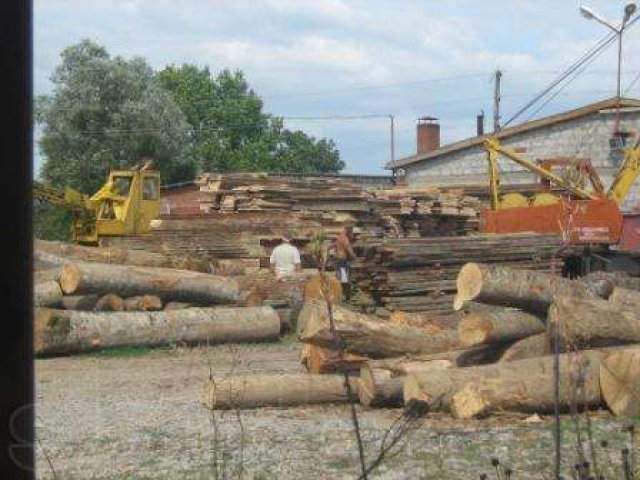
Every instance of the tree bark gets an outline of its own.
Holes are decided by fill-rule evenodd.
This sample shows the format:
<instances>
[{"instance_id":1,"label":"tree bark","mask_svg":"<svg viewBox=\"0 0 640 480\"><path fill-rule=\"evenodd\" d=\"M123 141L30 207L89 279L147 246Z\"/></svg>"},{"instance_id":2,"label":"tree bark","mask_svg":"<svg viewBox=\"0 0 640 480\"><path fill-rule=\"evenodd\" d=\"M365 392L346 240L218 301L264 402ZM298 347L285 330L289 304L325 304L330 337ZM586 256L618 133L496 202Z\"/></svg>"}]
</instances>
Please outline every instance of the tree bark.
<instances>
[{"instance_id":1,"label":"tree bark","mask_svg":"<svg viewBox=\"0 0 640 480\"><path fill-rule=\"evenodd\" d=\"M277 340L279 336L280 321L276 312L270 307L220 307L216 308L192 308L172 311L148 312L84 312L53 310L41 308L36 309L35 322L35 349L37 354L62 354L86 351L98 348L118 346L156 346L177 343L194 343L205 342L213 344L221 343Z\"/></svg>"},{"instance_id":2,"label":"tree bark","mask_svg":"<svg viewBox=\"0 0 640 480\"><path fill-rule=\"evenodd\" d=\"M640 347L636 346L636 349L622 350L614 352L602 361L600 369L600 385L603 398L607 405L614 414L620 416L635 417L640 416Z\"/></svg>"},{"instance_id":3,"label":"tree bark","mask_svg":"<svg viewBox=\"0 0 640 480\"><path fill-rule=\"evenodd\" d=\"M456 367L463 367L493 363L500 358L507 347L492 345L475 347L463 350L453 350L435 354L417 355L407 355L407 356L367 360L366 363L371 369L383 369L391 371L395 375L407 375L414 372L422 372L437 369Z\"/></svg>"},{"instance_id":4,"label":"tree bark","mask_svg":"<svg viewBox=\"0 0 640 480\"><path fill-rule=\"evenodd\" d=\"M551 354L551 345L549 336L547 332L534 335L519 340L508 347L500 358L499 362L518 360L527 358L543 356Z\"/></svg>"},{"instance_id":5,"label":"tree bark","mask_svg":"<svg viewBox=\"0 0 640 480\"><path fill-rule=\"evenodd\" d=\"M376 407L398 407L403 405L403 388L404 378L400 376L393 377L390 370L372 368L366 364L361 367L360 374L358 381L358 396L361 404L365 407L369 408Z\"/></svg>"},{"instance_id":6,"label":"tree bark","mask_svg":"<svg viewBox=\"0 0 640 480\"><path fill-rule=\"evenodd\" d=\"M61 242L40 240L36 240L34 246L37 251L48 253L56 256L78 261L106 263L111 264L119 264L136 266L157 267L168 267L172 265L170 257L159 253L142 250L135 250L109 247L89 247Z\"/></svg>"},{"instance_id":7,"label":"tree bark","mask_svg":"<svg viewBox=\"0 0 640 480\"><path fill-rule=\"evenodd\" d=\"M63 296L59 283L56 281L51 280L49 281L42 282L34 284L34 306L56 306L60 304Z\"/></svg>"},{"instance_id":8,"label":"tree bark","mask_svg":"<svg viewBox=\"0 0 640 480\"><path fill-rule=\"evenodd\" d=\"M470 346L497 343L503 343L517 340L546 331L546 325L538 316L518 310L501 308L468 314L459 324L458 331L462 346Z\"/></svg>"},{"instance_id":9,"label":"tree bark","mask_svg":"<svg viewBox=\"0 0 640 480\"><path fill-rule=\"evenodd\" d=\"M347 389L343 375L284 374L272 374L270 375L258 375L236 376L227 379L211 380L205 388L204 403L207 408L214 409L252 408L266 406L287 406L326 403L348 402ZM352 391L355 395L357 386L355 379L350 379Z\"/></svg>"},{"instance_id":10,"label":"tree bark","mask_svg":"<svg viewBox=\"0 0 640 480\"><path fill-rule=\"evenodd\" d=\"M457 329L460 322L466 314L459 312L449 315L440 315L427 312L412 312L396 311L391 313L389 321L393 324L401 326L407 326L422 329L428 331L435 332L444 330Z\"/></svg>"},{"instance_id":11,"label":"tree bark","mask_svg":"<svg viewBox=\"0 0 640 480\"><path fill-rule=\"evenodd\" d=\"M640 278L632 277L620 272L615 272L595 271L581 278L580 281L584 284L592 291L602 298L608 298L616 287L624 288L630 290L640 291Z\"/></svg>"},{"instance_id":12,"label":"tree bark","mask_svg":"<svg viewBox=\"0 0 640 480\"><path fill-rule=\"evenodd\" d=\"M167 302L164 306L164 311L176 310L193 307L193 305L188 303L173 301L169 302Z\"/></svg>"},{"instance_id":13,"label":"tree bark","mask_svg":"<svg viewBox=\"0 0 640 480\"><path fill-rule=\"evenodd\" d=\"M460 310L467 301L476 301L496 305L519 308L528 312L546 314L555 296L560 295L580 296L590 298L596 297L584 284L547 273L527 270L517 270L493 264L467 263L460 271L456 280L457 294L454 303L454 310Z\"/></svg>"},{"instance_id":14,"label":"tree bark","mask_svg":"<svg viewBox=\"0 0 640 480\"><path fill-rule=\"evenodd\" d=\"M626 307L631 307L640 310L640 291L632 290L620 287L614 287L614 288L608 300L612 303L618 305Z\"/></svg>"},{"instance_id":15,"label":"tree bark","mask_svg":"<svg viewBox=\"0 0 640 480\"><path fill-rule=\"evenodd\" d=\"M455 417L464 419L482 416L494 411L511 411L549 413L554 410L554 357L550 356L533 358L497 364L502 367L491 376L482 374L458 387L451 397L450 406L451 412ZM617 352L590 350L560 355L560 388L559 403L563 411L580 410L602 406L604 402L601 390L601 364Z\"/></svg>"},{"instance_id":16,"label":"tree bark","mask_svg":"<svg viewBox=\"0 0 640 480\"><path fill-rule=\"evenodd\" d=\"M438 353L458 348L459 344L457 331L450 330L434 333L430 333L420 329L398 326L374 317L352 311L336 304L332 309L334 323L337 334L345 352L355 353L373 358L383 358L407 354ZM311 343L329 348L335 348L335 340L330 328L328 313L324 302L312 301L306 302L299 316L299 337L301 341Z\"/></svg>"},{"instance_id":17,"label":"tree bark","mask_svg":"<svg viewBox=\"0 0 640 480\"><path fill-rule=\"evenodd\" d=\"M124 300L117 295L110 293L100 297L94 306L94 311L99 312L120 312L124 310Z\"/></svg>"},{"instance_id":18,"label":"tree bark","mask_svg":"<svg viewBox=\"0 0 640 480\"><path fill-rule=\"evenodd\" d=\"M350 353L344 353L342 359L340 359L337 351L327 348L311 344L304 343L300 354L301 362L309 373L316 374L322 374L342 372L359 372L362 364L369 359L366 357Z\"/></svg>"},{"instance_id":19,"label":"tree bark","mask_svg":"<svg viewBox=\"0 0 640 480\"><path fill-rule=\"evenodd\" d=\"M140 296L131 297L124 299L124 310L129 311L155 311L162 310L163 305L161 299L154 295L144 295Z\"/></svg>"},{"instance_id":20,"label":"tree bark","mask_svg":"<svg viewBox=\"0 0 640 480\"><path fill-rule=\"evenodd\" d=\"M635 308L612 303L602 299L583 299L568 297L558 297L549 310L548 319L549 323L548 329L552 342L557 338L563 351L576 348L593 348L636 343L640 343L640 310Z\"/></svg>"},{"instance_id":21,"label":"tree bark","mask_svg":"<svg viewBox=\"0 0 640 480\"><path fill-rule=\"evenodd\" d=\"M205 304L234 303L242 300L237 283L234 279L207 274L183 270L79 262L63 264L60 281L63 290L66 294L99 293L109 292L117 294L123 297L128 297L148 294L157 296L166 301L173 300Z\"/></svg>"},{"instance_id":22,"label":"tree bark","mask_svg":"<svg viewBox=\"0 0 640 480\"><path fill-rule=\"evenodd\" d=\"M85 295L79 295L63 296L61 302L62 308L66 310L93 311L96 304L99 300L100 296L96 294L87 294Z\"/></svg>"},{"instance_id":23,"label":"tree bark","mask_svg":"<svg viewBox=\"0 0 640 480\"><path fill-rule=\"evenodd\" d=\"M60 274L60 267L52 267L54 268L39 269L35 269L33 277L34 284L40 283L48 281L54 281L59 282Z\"/></svg>"}]
</instances>

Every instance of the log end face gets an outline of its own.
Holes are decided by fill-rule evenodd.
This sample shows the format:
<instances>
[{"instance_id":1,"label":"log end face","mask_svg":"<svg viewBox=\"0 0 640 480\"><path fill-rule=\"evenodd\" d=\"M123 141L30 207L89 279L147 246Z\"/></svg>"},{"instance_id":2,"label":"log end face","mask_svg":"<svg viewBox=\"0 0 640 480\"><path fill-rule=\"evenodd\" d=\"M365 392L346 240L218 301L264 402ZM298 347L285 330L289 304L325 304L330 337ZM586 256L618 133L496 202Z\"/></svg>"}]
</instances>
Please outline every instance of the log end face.
<instances>
[{"instance_id":1,"label":"log end face","mask_svg":"<svg viewBox=\"0 0 640 480\"><path fill-rule=\"evenodd\" d=\"M485 397L472 383L468 383L452 395L450 408L453 416L459 419L465 419L476 418L486 413L490 407L490 403Z\"/></svg>"},{"instance_id":2,"label":"log end face","mask_svg":"<svg viewBox=\"0 0 640 480\"><path fill-rule=\"evenodd\" d=\"M621 350L611 354L600 364L600 386L603 398L610 410L617 416L640 416L640 351Z\"/></svg>"},{"instance_id":3,"label":"log end face","mask_svg":"<svg viewBox=\"0 0 640 480\"><path fill-rule=\"evenodd\" d=\"M492 328L492 324L480 315L472 313L459 323L458 331L460 342L463 347L468 347L486 343L491 334Z\"/></svg>"},{"instance_id":4,"label":"log end face","mask_svg":"<svg viewBox=\"0 0 640 480\"><path fill-rule=\"evenodd\" d=\"M61 267L59 282L63 292L66 294L72 294L76 292L79 286L80 281L81 273L79 269L75 264L71 263L66 263Z\"/></svg>"},{"instance_id":5,"label":"log end face","mask_svg":"<svg viewBox=\"0 0 640 480\"><path fill-rule=\"evenodd\" d=\"M480 264L474 263L467 263L461 268L456 280L457 295L454 301L454 310L460 310L465 302L473 300L478 297L481 291L484 278L483 270Z\"/></svg>"}]
</instances>

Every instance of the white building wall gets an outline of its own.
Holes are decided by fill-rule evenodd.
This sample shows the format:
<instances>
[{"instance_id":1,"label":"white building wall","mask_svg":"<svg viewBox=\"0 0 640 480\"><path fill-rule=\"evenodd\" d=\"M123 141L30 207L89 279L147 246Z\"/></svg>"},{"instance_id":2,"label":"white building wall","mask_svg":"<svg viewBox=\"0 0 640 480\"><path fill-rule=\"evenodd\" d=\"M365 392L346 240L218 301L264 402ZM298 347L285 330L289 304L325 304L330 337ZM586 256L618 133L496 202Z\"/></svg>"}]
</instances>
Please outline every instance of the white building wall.
<instances>
[{"instance_id":1,"label":"white building wall","mask_svg":"<svg viewBox=\"0 0 640 480\"><path fill-rule=\"evenodd\" d=\"M609 149L609 139L615 127L615 111L609 110L605 112L597 112L582 118L557 124L508 137L502 140L502 145L514 148L527 148L522 156L531 160L565 157L581 158L590 160L602 179L605 189L609 187L622 159L622 152ZM411 185L447 185L480 184L488 182L488 166L485 150L480 146L460 150L405 167L406 180ZM533 183L537 181L537 177L509 159L500 158L501 184ZM622 131L640 132L640 110L622 113L621 126ZM623 205L623 209L630 210L640 206L640 178L635 184Z\"/></svg>"}]
</instances>

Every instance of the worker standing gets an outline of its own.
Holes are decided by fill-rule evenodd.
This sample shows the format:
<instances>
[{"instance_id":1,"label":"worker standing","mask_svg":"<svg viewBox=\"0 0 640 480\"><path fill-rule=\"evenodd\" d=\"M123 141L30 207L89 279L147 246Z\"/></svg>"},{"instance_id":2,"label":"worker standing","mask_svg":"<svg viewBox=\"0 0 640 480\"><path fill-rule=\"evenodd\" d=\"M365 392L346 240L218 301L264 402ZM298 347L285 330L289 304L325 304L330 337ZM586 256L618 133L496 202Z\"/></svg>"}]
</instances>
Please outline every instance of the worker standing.
<instances>
[{"instance_id":1,"label":"worker standing","mask_svg":"<svg viewBox=\"0 0 640 480\"><path fill-rule=\"evenodd\" d=\"M292 233L289 230L282 233L282 243L273 249L270 259L271 270L275 273L276 278L280 279L301 271L301 262L299 250L290 243L293 237Z\"/></svg>"},{"instance_id":2,"label":"worker standing","mask_svg":"<svg viewBox=\"0 0 640 480\"><path fill-rule=\"evenodd\" d=\"M345 301L350 301L351 296L350 273L350 265L351 261L356 256L353 250L352 245L354 231L353 227L349 226L343 229L338 235L335 240L335 263L336 275L341 284L343 297Z\"/></svg>"}]
</instances>

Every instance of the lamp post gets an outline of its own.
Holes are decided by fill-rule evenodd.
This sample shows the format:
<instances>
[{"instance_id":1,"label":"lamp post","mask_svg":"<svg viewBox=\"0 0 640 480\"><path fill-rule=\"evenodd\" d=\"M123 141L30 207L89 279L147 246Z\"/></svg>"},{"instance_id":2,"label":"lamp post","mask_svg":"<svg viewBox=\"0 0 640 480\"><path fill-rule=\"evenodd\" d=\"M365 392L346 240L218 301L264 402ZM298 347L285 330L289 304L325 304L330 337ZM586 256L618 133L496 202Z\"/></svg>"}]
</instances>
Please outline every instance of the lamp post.
<instances>
[{"instance_id":1,"label":"lamp post","mask_svg":"<svg viewBox=\"0 0 640 480\"><path fill-rule=\"evenodd\" d=\"M637 5L634 3L628 3L625 7L622 21L619 27L617 27L607 20L595 12L589 7L584 5L580 6L580 12L585 18L595 20L615 32L618 37L618 50L617 73L617 88L616 92L617 106L615 133L619 133L620 114L621 94L621 78L622 56L622 39L625 26L629 20L637 10Z\"/></svg>"}]
</instances>

